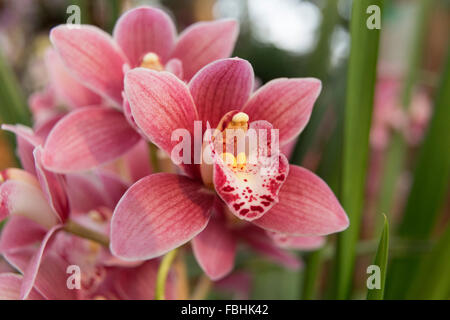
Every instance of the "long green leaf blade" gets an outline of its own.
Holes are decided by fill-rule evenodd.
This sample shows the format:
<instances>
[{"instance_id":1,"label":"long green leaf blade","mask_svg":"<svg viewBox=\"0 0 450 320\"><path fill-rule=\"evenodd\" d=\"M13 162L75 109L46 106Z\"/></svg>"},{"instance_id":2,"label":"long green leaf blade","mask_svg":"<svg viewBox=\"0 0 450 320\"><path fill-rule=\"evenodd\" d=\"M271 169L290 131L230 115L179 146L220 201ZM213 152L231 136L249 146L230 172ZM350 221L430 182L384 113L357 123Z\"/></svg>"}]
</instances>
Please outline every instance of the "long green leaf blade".
<instances>
[{"instance_id":1,"label":"long green leaf blade","mask_svg":"<svg viewBox=\"0 0 450 320\"><path fill-rule=\"evenodd\" d=\"M435 102L434 113L424 142L420 152L414 174L412 187L407 203L403 219L399 227L398 233L400 237L413 240L424 240L428 239L434 227L442 206L449 185L450 171L450 84L450 50L449 50L445 69L442 75L440 87ZM417 270L421 256L409 256L402 258L395 259L388 275L389 284L387 293L389 298L399 299L404 297L410 287L411 280Z\"/></svg>"},{"instance_id":2,"label":"long green leaf blade","mask_svg":"<svg viewBox=\"0 0 450 320\"><path fill-rule=\"evenodd\" d=\"M27 109L27 104L17 79L11 68L5 59L1 51L0 52L0 118L3 123L16 123L29 124L30 122L29 113Z\"/></svg>"},{"instance_id":3,"label":"long green leaf blade","mask_svg":"<svg viewBox=\"0 0 450 320\"><path fill-rule=\"evenodd\" d=\"M433 249L429 255L427 255L421 264L419 271L413 282L407 298L412 299L446 299L448 298L447 294L450 289L450 228L449 226L437 244Z\"/></svg>"},{"instance_id":4,"label":"long green leaf blade","mask_svg":"<svg viewBox=\"0 0 450 320\"><path fill-rule=\"evenodd\" d=\"M349 298L355 259L355 246L358 239L364 196L369 146L369 135L373 105L374 89L376 77L376 71L380 29L368 29L366 22L369 16L366 11L369 6L376 5L382 10L384 0L361 0L353 2L351 25L351 46L347 87L347 96L344 126L343 159L341 201L350 219L350 227L338 236L338 247L336 259L335 294L336 299L344 299Z\"/></svg>"},{"instance_id":5,"label":"long green leaf blade","mask_svg":"<svg viewBox=\"0 0 450 320\"><path fill-rule=\"evenodd\" d=\"M368 289L367 300L382 300L384 297L384 292L386 276L389 251L389 224L386 215L384 215L384 224L382 233L380 239L374 262L373 264L379 267L381 272L380 289Z\"/></svg>"}]
</instances>

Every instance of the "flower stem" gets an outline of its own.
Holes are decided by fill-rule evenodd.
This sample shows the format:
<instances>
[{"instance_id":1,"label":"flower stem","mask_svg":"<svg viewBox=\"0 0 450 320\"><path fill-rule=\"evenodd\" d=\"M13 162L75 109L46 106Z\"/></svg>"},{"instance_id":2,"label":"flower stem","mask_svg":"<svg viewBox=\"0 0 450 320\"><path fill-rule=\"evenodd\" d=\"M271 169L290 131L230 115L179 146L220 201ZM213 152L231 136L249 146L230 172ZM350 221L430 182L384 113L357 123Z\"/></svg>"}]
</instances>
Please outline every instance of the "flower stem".
<instances>
[{"instance_id":1,"label":"flower stem","mask_svg":"<svg viewBox=\"0 0 450 320\"><path fill-rule=\"evenodd\" d=\"M66 224L63 229L64 230L69 233L73 234L82 238L88 239L98 243L106 247L109 247L109 238L106 236L96 231L87 228L71 220L69 220Z\"/></svg>"},{"instance_id":2,"label":"flower stem","mask_svg":"<svg viewBox=\"0 0 450 320\"><path fill-rule=\"evenodd\" d=\"M168 274L171 266L175 258L178 249L174 249L166 254L163 258L159 267L157 275L155 298L157 300L165 300L165 287Z\"/></svg>"}]
</instances>

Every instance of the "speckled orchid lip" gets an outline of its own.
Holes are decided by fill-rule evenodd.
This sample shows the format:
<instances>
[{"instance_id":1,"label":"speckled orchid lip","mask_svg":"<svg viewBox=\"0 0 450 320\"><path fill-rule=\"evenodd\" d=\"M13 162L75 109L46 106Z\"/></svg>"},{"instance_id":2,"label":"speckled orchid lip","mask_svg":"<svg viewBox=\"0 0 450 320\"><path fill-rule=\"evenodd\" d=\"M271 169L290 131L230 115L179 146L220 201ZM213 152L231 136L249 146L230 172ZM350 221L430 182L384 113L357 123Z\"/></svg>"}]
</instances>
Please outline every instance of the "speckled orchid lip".
<instances>
[{"instance_id":1,"label":"speckled orchid lip","mask_svg":"<svg viewBox=\"0 0 450 320\"><path fill-rule=\"evenodd\" d=\"M269 123L264 121L256 121L249 124L250 117L245 113L238 111L230 111L223 117L205 145L212 157L212 164L202 163L201 172L203 183L207 186L214 189L220 197L227 205L230 212L240 219L251 221L264 215L272 206L278 202L278 193L288 174L289 167L286 159L281 153L280 155L277 130Z\"/></svg>"}]
</instances>

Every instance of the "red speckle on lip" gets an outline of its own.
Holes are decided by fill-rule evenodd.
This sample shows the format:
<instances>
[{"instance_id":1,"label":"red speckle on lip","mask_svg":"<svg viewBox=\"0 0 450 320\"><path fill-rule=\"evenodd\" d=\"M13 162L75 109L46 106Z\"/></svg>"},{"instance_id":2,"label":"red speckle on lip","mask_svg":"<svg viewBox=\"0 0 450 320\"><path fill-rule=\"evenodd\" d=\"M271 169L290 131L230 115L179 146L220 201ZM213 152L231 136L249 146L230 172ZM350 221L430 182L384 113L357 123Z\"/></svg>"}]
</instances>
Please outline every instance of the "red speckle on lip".
<instances>
[{"instance_id":1,"label":"red speckle on lip","mask_svg":"<svg viewBox=\"0 0 450 320\"><path fill-rule=\"evenodd\" d=\"M278 176L277 175L276 180L281 181L283 181L285 179L285 175L283 174L282 174Z\"/></svg>"},{"instance_id":2,"label":"red speckle on lip","mask_svg":"<svg viewBox=\"0 0 450 320\"><path fill-rule=\"evenodd\" d=\"M251 208L250 206L251 210L261 212L265 211L264 210L261 206L251 206Z\"/></svg>"},{"instance_id":3,"label":"red speckle on lip","mask_svg":"<svg viewBox=\"0 0 450 320\"><path fill-rule=\"evenodd\" d=\"M234 209L237 211L241 208L241 206L245 204L245 202L243 202L239 204L237 203L233 204Z\"/></svg>"},{"instance_id":4,"label":"red speckle on lip","mask_svg":"<svg viewBox=\"0 0 450 320\"><path fill-rule=\"evenodd\" d=\"M274 200L271 196L267 195L263 195L261 196L260 197L260 198L268 201L269 202L273 202Z\"/></svg>"},{"instance_id":5,"label":"red speckle on lip","mask_svg":"<svg viewBox=\"0 0 450 320\"><path fill-rule=\"evenodd\" d=\"M275 180L271 180L270 182L269 189L272 195L276 195L278 191L279 185L280 184L276 181Z\"/></svg>"},{"instance_id":6,"label":"red speckle on lip","mask_svg":"<svg viewBox=\"0 0 450 320\"><path fill-rule=\"evenodd\" d=\"M266 207L270 205L270 202L266 201L265 201L260 202L265 206L266 206Z\"/></svg>"},{"instance_id":7,"label":"red speckle on lip","mask_svg":"<svg viewBox=\"0 0 450 320\"><path fill-rule=\"evenodd\" d=\"M249 211L249 209L243 209L240 211L240 215L245 216Z\"/></svg>"},{"instance_id":8,"label":"red speckle on lip","mask_svg":"<svg viewBox=\"0 0 450 320\"><path fill-rule=\"evenodd\" d=\"M244 182L248 182L248 180L247 179L243 179Z\"/></svg>"},{"instance_id":9,"label":"red speckle on lip","mask_svg":"<svg viewBox=\"0 0 450 320\"><path fill-rule=\"evenodd\" d=\"M235 190L236 189L230 186L226 186L221 189L225 192L231 192Z\"/></svg>"}]
</instances>

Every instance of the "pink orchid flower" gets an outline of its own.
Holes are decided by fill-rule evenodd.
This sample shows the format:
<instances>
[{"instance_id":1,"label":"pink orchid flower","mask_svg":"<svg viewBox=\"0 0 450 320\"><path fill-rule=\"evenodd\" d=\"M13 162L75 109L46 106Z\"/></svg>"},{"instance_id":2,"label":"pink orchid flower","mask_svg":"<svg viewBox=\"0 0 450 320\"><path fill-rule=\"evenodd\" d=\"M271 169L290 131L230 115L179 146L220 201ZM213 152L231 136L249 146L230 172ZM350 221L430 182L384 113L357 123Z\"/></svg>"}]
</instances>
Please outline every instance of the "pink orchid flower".
<instances>
[{"instance_id":1,"label":"pink orchid flower","mask_svg":"<svg viewBox=\"0 0 450 320\"><path fill-rule=\"evenodd\" d=\"M92 260L94 255L98 264L84 266L85 278L90 280L85 285L85 293L93 291L93 286L97 281L98 276L97 271L104 270L105 266L130 265L111 256L106 248L97 249L92 252L86 249L92 247L83 240L71 235L69 239L67 234L61 233L67 223L69 218L83 226L107 237L112 210L128 186L115 176L103 172L63 176L46 170L42 165L42 147L37 145L33 153L35 175L21 169L8 169L0 173L0 221L9 218L1 234L0 243L0 253L24 275L21 281L20 298L26 298L33 293L33 288L42 286L43 290L51 290L48 271L55 269L55 260L50 260L47 271L45 264L49 252L55 251L69 262L76 264L82 263L85 259ZM10 128L18 132L32 143L37 137L30 132L19 126ZM58 271L61 277L65 276L65 268ZM8 275L7 280L17 284L17 280L12 280ZM59 298L56 293L50 297ZM60 297L68 298L67 294Z\"/></svg>"},{"instance_id":2,"label":"pink orchid flower","mask_svg":"<svg viewBox=\"0 0 450 320\"><path fill-rule=\"evenodd\" d=\"M48 235L43 238L39 237L47 232L42 226L22 216L14 216L8 223L0 243L4 257L22 274L14 274L10 272L0 275L0 297L11 299L64 299L68 300L81 299L154 299L156 277L159 266L159 260L155 259L143 263L133 264L121 262L110 255L107 249L95 242L62 232L55 232L50 239ZM81 273L80 284L78 288L70 288L67 284L70 273L66 272L75 265ZM167 298L175 298L175 279L173 273L170 273L166 286ZM18 243L18 234L27 234L27 236L21 236L21 245L11 248L10 242ZM45 250L42 250L42 243L46 243ZM40 248L34 245L42 241ZM4 285L2 289L2 281L7 281ZM92 222L90 228L95 227Z\"/></svg>"},{"instance_id":3,"label":"pink orchid flower","mask_svg":"<svg viewBox=\"0 0 450 320\"><path fill-rule=\"evenodd\" d=\"M122 99L125 71L141 66L155 70L167 70L177 75L180 79L188 81L200 69L207 64L218 59L229 57L233 49L238 33L238 23L233 20L223 20L196 23L185 30L177 38L174 24L168 15L159 9L147 7L139 7L125 13L117 22L112 37L100 29L93 26L81 26L63 25L56 27L51 31L50 38L53 44L69 73L84 85L103 98L103 104L109 104L117 108L101 106L81 109L69 114L53 128L44 147L43 160L45 167L55 172L64 173L87 170L93 168L117 158L134 146L140 139L140 134L132 129L133 121L127 113L127 102Z\"/></svg>"},{"instance_id":4,"label":"pink orchid flower","mask_svg":"<svg viewBox=\"0 0 450 320\"><path fill-rule=\"evenodd\" d=\"M220 279L232 271L238 238L246 241L249 245L280 259L280 251L274 250L273 237L264 230L284 235L287 244L295 245L299 237L319 237L344 230L349 224L348 218L330 188L315 174L303 168L288 164L284 154L277 153L271 158L279 161L278 170L265 177L260 174L260 170L247 170L245 163L241 171L228 167L220 157L214 157L214 164L209 168L202 165L183 163L181 167L187 175L160 173L147 176L130 187L119 202L115 209L111 224L111 252L124 260L144 260L160 256L192 240L195 257L207 275L213 279ZM266 84L253 93L254 74L251 65L245 60L235 58L216 61L204 67L186 84L169 72L161 72L140 68L127 72L125 79L125 91L133 117L137 125L150 140L169 155L178 142L171 139L172 131L183 127L194 137L194 121L199 120L209 123L212 128L224 128L231 126L274 128L279 129L279 144L281 149L297 137L308 122L315 101L320 92L321 82L315 79L276 79Z\"/></svg>"},{"instance_id":5,"label":"pink orchid flower","mask_svg":"<svg viewBox=\"0 0 450 320\"><path fill-rule=\"evenodd\" d=\"M71 204L70 213L71 219L87 228L107 237L109 230L111 211L126 188L118 182L105 175L105 183L88 179L85 175L69 176L78 183L67 181L67 186L60 181L54 181L56 175L43 170L37 159L36 171L45 175L36 177L25 171L18 169L8 169L1 173L0 198L0 219L9 218L1 234L0 241L0 253L22 274L16 274L11 270L4 270L0 275L0 299L153 299L159 260L153 260L142 263L132 263L121 261L110 254L108 249L95 242L63 232L64 225L67 220L67 206L61 205L67 201ZM82 273L79 291L67 287L67 267L77 265ZM167 285L167 298L173 298L175 294L174 277L171 272ZM64 186L68 195L57 193ZM39 147L34 156L39 160ZM79 205L72 208L72 200Z\"/></svg>"}]
</instances>

